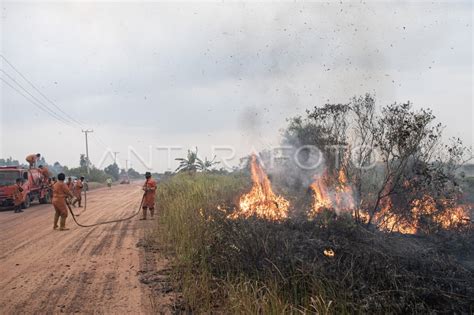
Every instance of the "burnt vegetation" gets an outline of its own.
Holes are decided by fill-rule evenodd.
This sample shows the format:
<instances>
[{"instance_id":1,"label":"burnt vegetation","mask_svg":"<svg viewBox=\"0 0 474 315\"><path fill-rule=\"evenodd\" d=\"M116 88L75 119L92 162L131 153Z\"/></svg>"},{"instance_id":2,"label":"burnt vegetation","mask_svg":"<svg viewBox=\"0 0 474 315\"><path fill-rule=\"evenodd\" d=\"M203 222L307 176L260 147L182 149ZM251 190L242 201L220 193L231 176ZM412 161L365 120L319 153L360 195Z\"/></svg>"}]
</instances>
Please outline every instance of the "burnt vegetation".
<instances>
[{"instance_id":1,"label":"burnt vegetation","mask_svg":"<svg viewBox=\"0 0 474 315\"><path fill-rule=\"evenodd\" d=\"M453 139L443 142L442 135L443 126L435 121L435 116L427 109L414 110L410 103L388 105L377 112L374 98L368 94L362 97L355 97L347 104L327 104L307 112L307 117L297 117L290 120L290 124L285 134L286 143L297 148L302 145L311 145L319 148L323 162L317 170L312 172L298 173L287 171L295 168L292 161L285 161L282 166L286 174L293 175L293 181L299 183L302 177L311 182L323 172L325 184L329 190L336 191L340 185L350 185L353 204L335 207L352 213L357 221L391 231L408 232L425 232L430 233L442 227L451 227L465 223L461 218L449 221L451 218L468 214L465 210L458 207L462 202L463 193L456 172L464 164L472 158L471 150L465 147L460 139ZM341 183L341 176L345 182Z\"/></svg>"},{"instance_id":2,"label":"burnt vegetation","mask_svg":"<svg viewBox=\"0 0 474 315\"><path fill-rule=\"evenodd\" d=\"M173 277L176 286L183 294L186 310L201 313L224 311L234 313L394 313L471 313L474 309L474 238L470 198L464 190L458 170L472 155L459 139L442 140L442 127L429 110L414 110L410 103L389 105L378 111L372 95L353 98L348 104L330 104L308 111L306 116L293 118L284 134L285 144L291 146L299 162L311 164L321 158L323 162L312 170L297 168L293 159L279 159L267 177L263 165L270 165L266 152L249 158L247 167L227 174L208 172L181 172L161 183L156 194L161 215L158 238L175 255Z\"/></svg>"}]
</instances>

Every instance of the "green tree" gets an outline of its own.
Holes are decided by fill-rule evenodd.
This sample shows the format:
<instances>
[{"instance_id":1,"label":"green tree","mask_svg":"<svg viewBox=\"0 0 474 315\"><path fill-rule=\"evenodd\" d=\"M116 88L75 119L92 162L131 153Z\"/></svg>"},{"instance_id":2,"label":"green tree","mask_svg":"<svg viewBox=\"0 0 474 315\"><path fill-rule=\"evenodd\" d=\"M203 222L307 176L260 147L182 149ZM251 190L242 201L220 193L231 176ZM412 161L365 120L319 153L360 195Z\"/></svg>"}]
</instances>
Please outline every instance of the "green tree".
<instances>
[{"instance_id":1,"label":"green tree","mask_svg":"<svg viewBox=\"0 0 474 315\"><path fill-rule=\"evenodd\" d=\"M120 170L117 164L115 163L112 164L108 166L104 169L105 173L112 177L113 177L114 180L118 180L120 176Z\"/></svg>"},{"instance_id":2,"label":"green tree","mask_svg":"<svg viewBox=\"0 0 474 315\"><path fill-rule=\"evenodd\" d=\"M56 176L59 173L63 172L63 167L57 160L53 165L51 170Z\"/></svg>"},{"instance_id":3,"label":"green tree","mask_svg":"<svg viewBox=\"0 0 474 315\"><path fill-rule=\"evenodd\" d=\"M80 164L79 162L80 167L86 169L88 164L88 160L86 156L84 155L86 154L81 154L80 157Z\"/></svg>"},{"instance_id":4,"label":"green tree","mask_svg":"<svg viewBox=\"0 0 474 315\"><path fill-rule=\"evenodd\" d=\"M135 170L132 168L131 167L128 171L129 177L132 178L139 178L141 177L140 173Z\"/></svg>"},{"instance_id":5,"label":"green tree","mask_svg":"<svg viewBox=\"0 0 474 315\"><path fill-rule=\"evenodd\" d=\"M12 157L10 157L6 159L1 158L0 161L0 166L19 166L20 164L18 160L13 160Z\"/></svg>"},{"instance_id":6,"label":"green tree","mask_svg":"<svg viewBox=\"0 0 474 315\"><path fill-rule=\"evenodd\" d=\"M48 165L44 157L42 155L39 160L38 160L36 164L38 167L38 165L42 165L46 166Z\"/></svg>"},{"instance_id":7,"label":"green tree","mask_svg":"<svg viewBox=\"0 0 474 315\"><path fill-rule=\"evenodd\" d=\"M208 159L209 158L205 157L204 161L199 158L197 158L197 163L196 161L197 167L197 169L203 172L206 172L211 171L212 167L219 164L221 162L215 161L216 157L215 155L212 160L208 160Z\"/></svg>"},{"instance_id":8,"label":"green tree","mask_svg":"<svg viewBox=\"0 0 474 315\"><path fill-rule=\"evenodd\" d=\"M187 157L185 158L176 158L175 160L179 161L180 163L178 167L175 171L178 172L189 172L193 173L197 171L198 167L198 150L196 146L196 151L188 150Z\"/></svg>"}]
</instances>

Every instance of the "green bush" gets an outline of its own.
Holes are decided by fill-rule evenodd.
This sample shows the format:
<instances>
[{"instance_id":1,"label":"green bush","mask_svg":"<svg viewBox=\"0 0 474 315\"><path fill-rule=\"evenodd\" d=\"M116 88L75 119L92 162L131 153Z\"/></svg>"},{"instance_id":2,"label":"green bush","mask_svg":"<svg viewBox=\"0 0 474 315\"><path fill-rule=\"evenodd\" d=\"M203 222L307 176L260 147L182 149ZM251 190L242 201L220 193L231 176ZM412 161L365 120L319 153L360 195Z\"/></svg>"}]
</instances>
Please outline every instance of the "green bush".
<instances>
[{"instance_id":1,"label":"green bush","mask_svg":"<svg viewBox=\"0 0 474 315\"><path fill-rule=\"evenodd\" d=\"M66 176L74 176L79 177L84 176L88 182L94 182L105 183L106 179L110 177L110 176L105 173L104 171L99 169L95 167L91 167L90 172L90 174L87 174L87 168L85 167L79 167L75 168L70 168L72 169L65 168L64 172L65 172Z\"/></svg>"}]
</instances>

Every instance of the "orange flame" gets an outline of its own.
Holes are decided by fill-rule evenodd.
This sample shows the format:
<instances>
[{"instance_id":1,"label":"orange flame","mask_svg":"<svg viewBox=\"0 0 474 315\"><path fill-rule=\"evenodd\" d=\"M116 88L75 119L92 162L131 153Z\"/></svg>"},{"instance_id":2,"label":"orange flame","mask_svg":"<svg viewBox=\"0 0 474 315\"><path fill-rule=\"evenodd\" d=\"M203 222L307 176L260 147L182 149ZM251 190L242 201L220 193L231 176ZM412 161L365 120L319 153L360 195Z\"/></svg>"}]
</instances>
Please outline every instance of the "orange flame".
<instances>
[{"instance_id":1,"label":"orange flame","mask_svg":"<svg viewBox=\"0 0 474 315\"><path fill-rule=\"evenodd\" d=\"M374 222L377 226L379 230L391 232L398 232L404 234L415 234L420 230L422 217L429 217L435 225L438 225L444 229L451 229L468 223L470 219L467 205L450 205L449 200L437 200L443 210L441 212L438 207L434 198L428 195L426 195L419 199L414 200L410 205L410 217L404 218L392 211L393 204L389 196L383 199L381 205L381 210L374 215ZM368 220L368 213L363 216Z\"/></svg>"},{"instance_id":2,"label":"orange flame","mask_svg":"<svg viewBox=\"0 0 474 315\"><path fill-rule=\"evenodd\" d=\"M334 257L335 255L334 251L331 249L325 249L323 252L325 256L330 257Z\"/></svg>"},{"instance_id":3,"label":"orange flame","mask_svg":"<svg viewBox=\"0 0 474 315\"><path fill-rule=\"evenodd\" d=\"M416 234L417 230L417 222L410 220L403 219L392 211L393 205L392 200L388 197L381 200L381 210L375 214L374 218L374 222L376 223L379 230L390 232L398 232L404 234Z\"/></svg>"},{"instance_id":4,"label":"orange flame","mask_svg":"<svg viewBox=\"0 0 474 315\"><path fill-rule=\"evenodd\" d=\"M394 211L394 205L391 198L388 196L382 199L380 205L380 211L375 213L372 221L381 231L396 232L404 234L416 234L423 225L422 220L427 217L434 223L444 229L451 229L466 224L470 221L469 214L469 206L465 205L453 205L453 201L445 200L438 200L428 195L413 201L409 206L410 211L403 216ZM334 192L330 194L327 183L331 182L327 172L317 178L310 186L313 191L313 205L308 218L313 218L324 209L328 209L336 211L337 213L351 211L354 215L356 206L354 200L352 188L342 168L338 174ZM369 214L362 209L359 209L359 218L368 223L369 218ZM405 188L409 188L410 184L407 180L403 185Z\"/></svg>"},{"instance_id":5,"label":"orange flame","mask_svg":"<svg viewBox=\"0 0 474 315\"><path fill-rule=\"evenodd\" d=\"M313 218L324 209L333 209L337 211L350 210L354 209L355 205L352 188L348 182L347 177L342 168L338 173L337 183L333 193L330 193L326 183L330 181L327 173L325 173L321 176L316 178L310 186L314 193L313 198L313 205L308 218Z\"/></svg>"},{"instance_id":6,"label":"orange flame","mask_svg":"<svg viewBox=\"0 0 474 315\"><path fill-rule=\"evenodd\" d=\"M252 188L250 192L241 196L239 203L240 209L229 216L233 218L241 217L246 218L256 215L255 216L269 220L279 221L287 218L288 214L289 202L284 198L275 194L272 189L270 180L259 163L255 154L253 154L251 158L250 169L251 167L251 176L253 184Z\"/></svg>"}]
</instances>

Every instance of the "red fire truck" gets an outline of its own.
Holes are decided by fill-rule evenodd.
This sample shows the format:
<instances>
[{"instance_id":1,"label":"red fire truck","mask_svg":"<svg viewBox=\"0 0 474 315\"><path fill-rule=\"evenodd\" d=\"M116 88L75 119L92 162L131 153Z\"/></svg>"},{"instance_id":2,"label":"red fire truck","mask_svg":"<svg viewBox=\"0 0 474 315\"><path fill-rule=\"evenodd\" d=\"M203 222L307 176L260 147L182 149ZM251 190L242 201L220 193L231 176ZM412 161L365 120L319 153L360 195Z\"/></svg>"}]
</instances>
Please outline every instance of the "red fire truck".
<instances>
[{"instance_id":1,"label":"red fire truck","mask_svg":"<svg viewBox=\"0 0 474 315\"><path fill-rule=\"evenodd\" d=\"M52 193L39 169L36 168L28 169L18 166L11 166L7 167L0 167L0 207L9 207L13 205L13 195L14 185L16 185L16 179L20 178L23 179L23 186L22 184L24 201L22 206L26 209L30 206L33 201L37 200L42 204L51 202Z\"/></svg>"}]
</instances>

